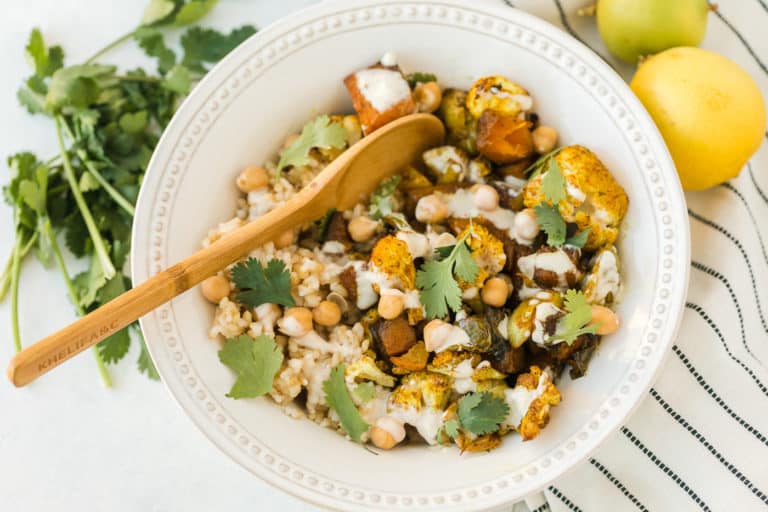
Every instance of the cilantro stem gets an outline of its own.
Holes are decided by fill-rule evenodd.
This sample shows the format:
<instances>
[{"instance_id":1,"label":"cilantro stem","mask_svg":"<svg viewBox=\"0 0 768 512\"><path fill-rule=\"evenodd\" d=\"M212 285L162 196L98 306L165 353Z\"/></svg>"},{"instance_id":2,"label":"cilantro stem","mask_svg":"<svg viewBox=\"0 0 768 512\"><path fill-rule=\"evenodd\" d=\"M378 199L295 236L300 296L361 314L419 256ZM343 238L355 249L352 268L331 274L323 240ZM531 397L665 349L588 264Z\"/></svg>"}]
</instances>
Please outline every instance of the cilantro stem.
<instances>
[{"instance_id":1,"label":"cilantro stem","mask_svg":"<svg viewBox=\"0 0 768 512\"><path fill-rule=\"evenodd\" d=\"M134 30L116 39L99 50L84 62L84 64L89 64L105 54L129 40L134 36L136 30Z\"/></svg>"},{"instance_id":2,"label":"cilantro stem","mask_svg":"<svg viewBox=\"0 0 768 512\"><path fill-rule=\"evenodd\" d=\"M112 199L132 217L134 216L135 211L134 206L113 187L101 174L96 168L88 157L86 151L82 149L78 149L77 154L85 166L88 171L96 180Z\"/></svg>"},{"instance_id":3,"label":"cilantro stem","mask_svg":"<svg viewBox=\"0 0 768 512\"><path fill-rule=\"evenodd\" d=\"M60 115L56 115L55 119L57 138L64 165L65 175L76 203L87 228L106 278L111 279L117 273L111 261L103 239L98 229L91 213L80 190L66 149L64 145L62 130L63 121Z\"/></svg>"},{"instance_id":4,"label":"cilantro stem","mask_svg":"<svg viewBox=\"0 0 768 512\"><path fill-rule=\"evenodd\" d=\"M84 316L86 312L82 307L80 303L77 291L71 278L68 271L57 240L51 225L50 219L46 218L44 224L44 235L49 239L54 257L58 265L72 301L79 316ZM96 345L92 348L104 386L108 388L112 388L112 381L102 358Z\"/></svg>"},{"instance_id":5,"label":"cilantro stem","mask_svg":"<svg viewBox=\"0 0 768 512\"><path fill-rule=\"evenodd\" d=\"M17 228L16 235L16 240L13 251L10 285L11 293L11 311L12 333L16 353L22 350L19 325L18 304L18 293L19 287L20 267L22 243L21 230Z\"/></svg>"},{"instance_id":6,"label":"cilantro stem","mask_svg":"<svg viewBox=\"0 0 768 512\"><path fill-rule=\"evenodd\" d=\"M2 302L8 292L11 280L13 262L15 249L12 250L3 273L0 277L0 302ZM36 231L22 248L20 257L22 261L34 245L37 239L38 234Z\"/></svg>"}]
</instances>

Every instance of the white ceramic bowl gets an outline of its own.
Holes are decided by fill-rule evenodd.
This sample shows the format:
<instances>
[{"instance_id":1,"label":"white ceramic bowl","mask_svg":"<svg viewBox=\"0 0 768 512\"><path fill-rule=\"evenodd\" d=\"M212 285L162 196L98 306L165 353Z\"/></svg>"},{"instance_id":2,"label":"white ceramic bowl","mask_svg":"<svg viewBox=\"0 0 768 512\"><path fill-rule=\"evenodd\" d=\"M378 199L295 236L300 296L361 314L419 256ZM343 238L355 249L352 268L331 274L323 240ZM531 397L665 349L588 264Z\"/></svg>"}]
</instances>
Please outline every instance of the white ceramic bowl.
<instances>
[{"instance_id":1,"label":"white ceramic bowl","mask_svg":"<svg viewBox=\"0 0 768 512\"><path fill-rule=\"evenodd\" d=\"M502 73L530 90L541 120L558 128L564 143L580 143L596 151L631 196L620 247L627 292L617 311L624 321L620 332L604 340L585 377L572 382L566 375L560 382L564 402L553 411L551 423L535 441L524 443L512 434L492 453L459 455L457 449L410 446L376 456L336 434L305 420L291 420L266 398L236 401L225 397L234 375L217 360L218 345L206 337L214 311L195 289L143 318L141 323L151 354L167 387L196 425L226 454L263 479L292 494L324 506L345 509L465 510L495 508L541 488L583 459L623 423L650 386L675 335L684 301L689 261L689 234L683 198L669 154L649 117L622 80L592 52L555 27L522 12L501 6L446 0L423 1L345 0L326 2L292 15L249 39L206 77L179 111L158 146L143 185L134 226L132 264L134 282L140 282L197 250L209 227L234 216L236 192L233 178L246 164L259 163L273 154L283 139L315 114L351 110L341 79L348 73L375 62L387 50L395 51L404 70L435 72L444 86L468 87L475 77Z\"/></svg>"}]
</instances>

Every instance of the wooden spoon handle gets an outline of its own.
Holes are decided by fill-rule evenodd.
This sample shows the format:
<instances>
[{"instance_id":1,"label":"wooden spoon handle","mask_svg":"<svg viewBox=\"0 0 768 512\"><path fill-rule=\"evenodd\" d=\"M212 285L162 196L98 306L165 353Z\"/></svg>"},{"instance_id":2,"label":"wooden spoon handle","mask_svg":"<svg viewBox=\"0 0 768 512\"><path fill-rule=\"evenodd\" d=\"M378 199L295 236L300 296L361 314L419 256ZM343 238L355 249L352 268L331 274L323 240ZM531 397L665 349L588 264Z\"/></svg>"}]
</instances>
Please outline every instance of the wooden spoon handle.
<instances>
[{"instance_id":1,"label":"wooden spoon handle","mask_svg":"<svg viewBox=\"0 0 768 512\"><path fill-rule=\"evenodd\" d=\"M11 361L7 370L8 377L15 386L23 386L77 354L124 327L234 262L244 257L255 248L275 238L291 227L307 221L305 211L295 211L306 201L289 201L282 207L271 212L227 235L209 246L154 276L66 327L17 353Z\"/></svg>"}]
</instances>

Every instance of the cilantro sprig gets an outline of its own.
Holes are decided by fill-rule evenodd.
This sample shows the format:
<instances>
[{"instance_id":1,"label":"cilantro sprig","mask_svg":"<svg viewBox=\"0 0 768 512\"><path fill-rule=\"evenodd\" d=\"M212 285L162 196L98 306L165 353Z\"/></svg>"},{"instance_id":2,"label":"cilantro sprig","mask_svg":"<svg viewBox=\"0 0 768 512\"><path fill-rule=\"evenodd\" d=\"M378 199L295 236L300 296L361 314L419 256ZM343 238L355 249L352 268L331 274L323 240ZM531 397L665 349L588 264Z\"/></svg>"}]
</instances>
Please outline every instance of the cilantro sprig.
<instances>
[{"instance_id":1,"label":"cilantro sprig","mask_svg":"<svg viewBox=\"0 0 768 512\"><path fill-rule=\"evenodd\" d=\"M565 244L577 247L583 247L589 237L590 227L567 239L567 225L559 210L559 203L567 198L567 182L557 161L554 157L560 149L558 149L543 157L538 165L534 163L536 176L547 165L547 170L541 179L541 191L545 200L534 207L534 213L538 224L547 235L547 244L554 247L559 247Z\"/></svg>"},{"instance_id":2,"label":"cilantro sprig","mask_svg":"<svg viewBox=\"0 0 768 512\"><path fill-rule=\"evenodd\" d=\"M287 148L283 152L278 163L276 171L278 179L280 173L285 167L305 165L310 162L309 155L311 149L316 148L326 149L335 148L343 148L347 143L347 132L340 123L333 121L326 115L321 115L306 124L303 128L299 137Z\"/></svg>"},{"instance_id":3,"label":"cilantro sprig","mask_svg":"<svg viewBox=\"0 0 768 512\"><path fill-rule=\"evenodd\" d=\"M164 29L196 23L215 7L218 0L149 0L144 16L135 29L102 48L85 61L69 64L61 47L47 44L40 30L32 29L25 51L32 73L22 81L16 99L31 114L49 117L58 154L46 160L29 153L17 153L7 159L12 176L2 195L13 210L15 242L0 278L0 301L9 293L13 342L18 351L23 346L18 317L18 296L21 266L29 254L35 254L42 264L56 263L77 313L81 316L105 303L131 287L123 268L129 253L134 204L150 158L161 135L182 100L209 67L257 30L249 25L224 33L198 27L187 28L182 34L179 56L165 44ZM123 71L103 60L109 51L132 40L157 62L157 73L139 69ZM131 338L127 329L116 332L93 349L105 386L112 386L105 363L116 363L128 354ZM63 238L71 254L86 259L85 271L73 276L65 264L66 258L57 241ZM141 344L137 367L153 379L158 377L136 325L132 324Z\"/></svg>"},{"instance_id":4,"label":"cilantro sprig","mask_svg":"<svg viewBox=\"0 0 768 512\"><path fill-rule=\"evenodd\" d=\"M592 315L590 306L582 292L570 288L565 295L564 306L567 313L558 323L558 328L555 334L550 337L550 341L562 341L570 345L580 336L584 334L594 334L598 328L598 324L591 324Z\"/></svg>"},{"instance_id":5,"label":"cilantro sprig","mask_svg":"<svg viewBox=\"0 0 768 512\"><path fill-rule=\"evenodd\" d=\"M464 396L459 400L457 408L457 416L445 422L442 427L445 434L454 440L458 436L460 427L476 435L482 435L497 432L509 413L509 406L505 400L488 392L474 392Z\"/></svg>"},{"instance_id":6,"label":"cilantro sprig","mask_svg":"<svg viewBox=\"0 0 768 512\"><path fill-rule=\"evenodd\" d=\"M378 220L393 213L394 203L394 194L402 178L400 175L395 175L381 182L377 188L371 196L369 208L369 215L373 220Z\"/></svg>"},{"instance_id":7,"label":"cilantro sprig","mask_svg":"<svg viewBox=\"0 0 768 512\"><path fill-rule=\"evenodd\" d=\"M459 311L461 307L461 289L453 274L467 282L473 282L476 278L479 271L479 267L472 257L465 240L472 234L471 228L450 248L450 252L445 256L446 249L438 253L442 260L435 259L424 262L416 275L416 284L420 292L420 300L425 309L427 318L442 318L448 314L448 308L455 312Z\"/></svg>"},{"instance_id":8,"label":"cilantro sprig","mask_svg":"<svg viewBox=\"0 0 768 512\"><path fill-rule=\"evenodd\" d=\"M254 258L250 258L233 267L231 273L232 279L239 291L236 296L237 301L252 308L267 303L279 304L284 306L291 307L295 304L290 292L290 272L283 261L275 258L269 260L266 266Z\"/></svg>"},{"instance_id":9,"label":"cilantro sprig","mask_svg":"<svg viewBox=\"0 0 768 512\"><path fill-rule=\"evenodd\" d=\"M353 441L360 442L362 435L368 430L369 426L361 416L351 397L345 382L345 372L346 368L344 363L340 363L332 369L329 378L323 382L323 388L327 405L334 410L338 416L341 424L344 429Z\"/></svg>"},{"instance_id":10,"label":"cilantro sprig","mask_svg":"<svg viewBox=\"0 0 768 512\"><path fill-rule=\"evenodd\" d=\"M220 361L237 373L237 379L227 396L234 399L251 398L266 394L272 390L274 378L282 365L283 357L283 352L272 337L264 335L254 338L247 335L243 335L228 339L218 354Z\"/></svg>"}]
</instances>

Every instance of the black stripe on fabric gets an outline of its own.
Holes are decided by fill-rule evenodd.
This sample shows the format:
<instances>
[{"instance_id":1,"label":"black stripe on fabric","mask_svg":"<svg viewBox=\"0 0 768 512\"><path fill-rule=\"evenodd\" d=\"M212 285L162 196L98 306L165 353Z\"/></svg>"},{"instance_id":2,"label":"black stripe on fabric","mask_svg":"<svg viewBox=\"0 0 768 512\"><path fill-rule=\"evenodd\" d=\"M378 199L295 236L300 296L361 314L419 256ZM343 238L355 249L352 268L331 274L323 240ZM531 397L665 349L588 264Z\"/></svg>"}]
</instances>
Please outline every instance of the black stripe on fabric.
<instances>
[{"instance_id":1,"label":"black stripe on fabric","mask_svg":"<svg viewBox=\"0 0 768 512\"><path fill-rule=\"evenodd\" d=\"M740 327L740 331L743 345L747 352L759 363L764 366L761 360L755 356L747 344L743 315L741 308L735 293L729 281L722 274L711 268L697 261L692 261L691 266L695 269L703 272L710 276L719 280L726 288L736 309Z\"/></svg>"},{"instance_id":2,"label":"black stripe on fabric","mask_svg":"<svg viewBox=\"0 0 768 512\"><path fill-rule=\"evenodd\" d=\"M768 505L768 496L757 488L754 485L742 472L731 463L718 451L708 442L706 438L693 427L677 412L663 398L656 389L651 388L649 392L658 403L673 419L690 433L703 446L744 485L759 499Z\"/></svg>"},{"instance_id":3,"label":"black stripe on fabric","mask_svg":"<svg viewBox=\"0 0 768 512\"><path fill-rule=\"evenodd\" d=\"M544 503L535 509L530 512L549 512L550 510L548 503Z\"/></svg>"},{"instance_id":4,"label":"black stripe on fabric","mask_svg":"<svg viewBox=\"0 0 768 512\"><path fill-rule=\"evenodd\" d=\"M730 359L739 364L742 368L755 382L764 395L768 397L768 389L758 378L751 369L746 366L743 362L732 354L728 347L725 339L720 330L714 322L700 306L693 303L687 302L686 307L695 311L699 314L716 334Z\"/></svg>"},{"instance_id":5,"label":"black stripe on fabric","mask_svg":"<svg viewBox=\"0 0 768 512\"><path fill-rule=\"evenodd\" d=\"M768 4L763 0L757 0L758 2L767 13L768 11Z\"/></svg>"},{"instance_id":6,"label":"black stripe on fabric","mask_svg":"<svg viewBox=\"0 0 768 512\"><path fill-rule=\"evenodd\" d=\"M628 499L640 510L643 512L648 512L648 510L610 471L602 464L594 458L590 458L589 462L613 484Z\"/></svg>"},{"instance_id":7,"label":"black stripe on fabric","mask_svg":"<svg viewBox=\"0 0 768 512\"><path fill-rule=\"evenodd\" d=\"M660 469L671 479L704 511L711 512L711 510L701 498L672 470L665 464L650 450L625 426L620 429L623 435L637 448L641 451Z\"/></svg>"},{"instance_id":8,"label":"black stripe on fabric","mask_svg":"<svg viewBox=\"0 0 768 512\"><path fill-rule=\"evenodd\" d=\"M502 0L507 6L515 8L513 7L515 7L511 1L509 0Z\"/></svg>"},{"instance_id":9,"label":"black stripe on fabric","mask_svg":"<svg viewBox=\"0 0 768 512\"><path fill-rule=\"evenodd\" d=\"M723 16L719 9L715 9L714 13L737 37L741 42L745 48L754 59L761 69L768 75L768 67L762 61L754 50L743 35Z\"/></svg>"},{"instance_id":10,"label":"black stripe on fabric","mask_svg":"<svg viewBox=\"0 0 768 512\"><path fill-rule=\"evenodd\" d=\"M748 256L741 242L737 239L728 231L720 225L715 223L688 209L689 216L718 231L730 240L737 248L741 253L745 261L748 270L758 312L761 323L764 330L768 330L763 313L762 306L758 292L753 269Z\"/></svg>"},{"instance_id":11,"label":"black stripe on fabric","mask_svg":"<svg viewBox=\"0 0 768 512\"><path fill-rule=\"evenodd\" d=\"M752 182L758 193L762 199L768 207L768 197L765 192L761 189L756 180L752 168L751 163L748 163L748 169L750 176ZM765 137L768 139L768 132Z\"/></svg>"},{"instance_id":12,"label":"black stripe on fabric","mask_svg":"<svg viewBox=\"0 0 768 512\"><path fill-rule=\"evenodd\" d=\"M691 363L686 355L679 346L673 344L673 351L702 388L708 394L714 399L716 403L736 421L748 432L757 438L763 445L768 446L768 439L758 430L752 426L731 409L731 408L713 389Z\"/></svg>"},{"instance_id":13,"label":"black stripe on fabric","mask_svg":"<svg viewBox=\"0 0 768 512\"><path fill-rule=\"evenodd\" d=\"M752 211L748 203L741 192L729 183L724 183L720 186L731 191L737 196L745 207L755 229L766 265L768 265L768 257L760 230Z\"/></svg>"},{"instance_id":14,"label":"black stripe on fabric","mask_svg":"<svg viewBox=\"0 0 768 512\"><path fill-rule=\"evenodd\" d=\"M603 55L584 41L573 28L569 21L565 11L560 0L553 0L558 12L561 23L567 32L573 37L586 46L602 59L607 64L615 71L617 71L613 64Z\"/></svg>"},{"instance_id":15,"label":"black stripe on fabric","mask_svg":"<svg viewBox=\"0 0 768 512\"><path fill-rule=\"evenodd\" d=\"M549 486L548 490L567 506L571 511L576 512L582 512L582 510L577 506L569 499L558 489L553 486Z\"/></svg>"}]
</instances>

